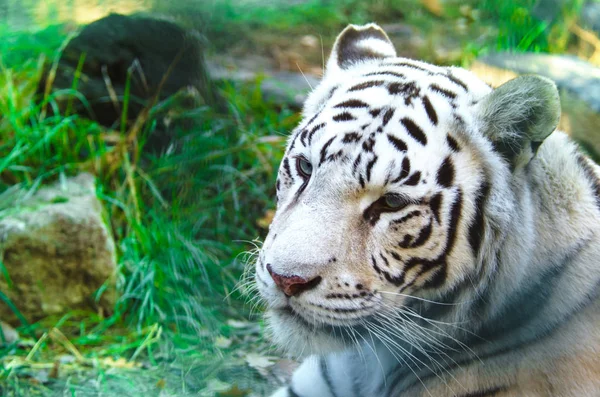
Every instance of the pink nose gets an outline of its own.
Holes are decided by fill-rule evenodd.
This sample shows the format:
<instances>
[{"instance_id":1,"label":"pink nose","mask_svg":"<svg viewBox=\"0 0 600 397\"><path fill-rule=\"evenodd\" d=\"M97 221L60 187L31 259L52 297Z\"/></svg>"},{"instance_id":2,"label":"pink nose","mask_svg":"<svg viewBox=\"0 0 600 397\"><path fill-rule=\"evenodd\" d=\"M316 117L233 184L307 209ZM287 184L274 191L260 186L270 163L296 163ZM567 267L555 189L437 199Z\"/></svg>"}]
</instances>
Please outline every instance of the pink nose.
<instances>
[{"instance_id":1,"label":"pink nose","mask_svg":"<svg viewBox=\"0 0 600 397\"><path fill-rule=\"evenodd\" d=\"M267 264L267 269L269 273L273 279L275 283L284 294L289 297L298 295L303 292L314 288L321 282L322 278L318 276L310 280L305 279L299 276L285 276L275 273L272 269L270 264Z\"/></svg>"}]
</instances>

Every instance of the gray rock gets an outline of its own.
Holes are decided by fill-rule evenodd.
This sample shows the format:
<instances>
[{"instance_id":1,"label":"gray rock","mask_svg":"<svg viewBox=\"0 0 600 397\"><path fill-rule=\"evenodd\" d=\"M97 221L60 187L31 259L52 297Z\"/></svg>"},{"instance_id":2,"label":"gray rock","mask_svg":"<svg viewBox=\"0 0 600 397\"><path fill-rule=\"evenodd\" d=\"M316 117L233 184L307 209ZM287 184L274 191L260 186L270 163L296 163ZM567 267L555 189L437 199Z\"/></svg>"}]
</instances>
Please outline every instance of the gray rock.
<instances>
[{"instance_id":1,"label":"gray rock","mask_svg":"<svg viewBox=\"0 0 600 397\"><path fill-rule=\"evenodd\" d=\"M600 69L593 65L574 56L539 54L525 53L494 53L478 59L479 62L503 69L508 69L520 74L534 73L547 77L555 81L558 87L567 91L583 101L596 111L600 113Z\"/></svg>"},{"instance_id":2,"label":"gray rock","mask_svg":"<svg viewBox=\"0 0 600 397\"><path fill-rule=\"evenodd\" d=\"M600 70L594 66L575 57L538 54L497 53L480 58L469 68L481 78L493 86L498 86L520 74L532 73L542 75L554 80L559 88L562 112L559 129L566 132L584 148L596 161L600 162L600 135L597 130L600 123Z\"/></svg>"},{"instance_id":3,"label":"gray rock","mask_svg":"<svg viewBox=\"0 0 600 397\"><path fill-rule=\"evenodd\" d=\"M565 9L573 6L573 0L537 0L534 5L532 11L532 15L537 18L544 21L551 22L556 19L560 17Z\"/></svg>"},{"instance_id":4,"label":"gray rock","mask_svg":"<svg viewBox=\"0 0 600 397\"><path fill-rule=\"evenodd\" d=\"M93 294L106 282L111 283L115 276L116 266L114 242L103 218L101 205L96 196L94 178L89 173L80 175L41 189L12 209L3 212L0 218L0 256L10 278L10 286L5 277L0 276L0 289L13 303L22 315L31 322L52 314L61 314L74 309L96 308L113 309L115 298L114 288L108 288L99 301L95 301ZM0 305L0 318L11 324L20 324L13 310L5 305Z\"/></svg>"},{"instance_id":5,"label":"gray rock","mask_svg":"<svg viewBox=\"0 0 600 397\"><path fill-rule=\"evenodd\" d=\"M588 1L583 7L581 11L580 18L583 26L592 30L596 32L596 33L600 33L600 3L593 1Z\"/></svg>"},{"instance_id":6,"label":"gray rock","mask_svg":"<svg viewBox=\"0 0 600 397\"><path fill-rule=\"evenodd\" d=\"M19 334L18 333L13 327L6 323L2 321L0 321L0 327L2 331L2 337L0 337L0 346L4 344L11 344L19 340L20 338Z\"/></svg>"},{"instance_id":7,"label":"gray rock","mask_svg":"<svg viewBox=\"0 0 600 397\"><path fill-rule=\"evenodd\" d=\"M84 27L78 35L69 41L62 53L58 65L49 62L45 65L38 88L39 97L45 93L50 82L56 94L56 103L63 112L71 105L73 112L92 119L107 127L118 129L122 122L123 100L128 88L130 97L127 106L126 120L131 124L152 102L156 95L162 100L192 86L206 104L224 112L226 105L207 75L204 63L204 38L195 32L187 30L168 20L147 17L111 14ZM173 132L162 124L158 118L159 124L146 141L146 148L156 152L167 148L173 138ZM72 95L65 95L63 91L72 88L75 71L81 67L81 76L77 82L77 91L86 98L86 102L73 101ZM184 107L189 110L200 106L196 101Z\"/></svg>"},{"instance_id":8,"label":"gray rock","mask_svg":"<svg viewBox=\"0 0 600 397\"><path fill-rule=\"evenodd\" d=\"M207 60L207 64L208 74L215 80L228 80L240 82L249 82L261 78L260 87L262 93L266 99L291 106L295 108L301 108L305 100L307 95L318 83L320 79L308 73L303 74L284 71L277 71L270 64L268 59L260 57L247 57L240 60L233 60L225 58L217 59L215 58Z\"/></svg>"}]
</instances>

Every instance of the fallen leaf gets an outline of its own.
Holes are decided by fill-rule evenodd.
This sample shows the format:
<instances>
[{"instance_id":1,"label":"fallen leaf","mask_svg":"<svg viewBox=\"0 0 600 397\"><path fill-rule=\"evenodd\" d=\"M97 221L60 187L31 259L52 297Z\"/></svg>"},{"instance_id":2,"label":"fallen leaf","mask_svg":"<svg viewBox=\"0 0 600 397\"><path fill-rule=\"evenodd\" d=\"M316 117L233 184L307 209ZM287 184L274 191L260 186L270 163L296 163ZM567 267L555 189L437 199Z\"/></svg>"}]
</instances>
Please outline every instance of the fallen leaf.
<instances>
[{"instance_id":1,"label":"fallen leaf","mask_svg":"<svg viewBox=\"0 0 600 397\"><path fill-rule=\"evenodd\" d=\"M60 362L61 361L55 361L51 371L50 370L49 376L50 378L57 379L59 378Z\"/></svg>"},{"instance_id":2,"label":"fallen leaf","mask_svg":"<svg viewBox=\"0 0 600 397\"><path fill-rule=\"evenodd\" d=\"M422 5L428 10L428 11L436 16L440 17L442 16L444 11L442 5L439 0L421 0Z\"/></svg>"},{"instance_id":3,"label":"fallen leaf","mask_svg":"<svg viewBox=\"0 0 600 397\"><path fill-rule=\"evenodd\" d=\"M275 210L271 209L270 209L266 211L263 217L258 219L256 222L258 226L264 229L268 229L268 228L271 223L273 219L275 214Z\"/></svg>"},{"instance_id":4,"label":"fallen leaf","mask_svg":"<svg viewBox=\"0 0 600 397\"><path fill-rule=\"evenodd\" d=\"M272 367L275 363L277 359L276 357L268 356L263 356L258 354L252 353L246 354L245 360L248 365L259 372L263 376L267 376L269 371L268 372L268 368Z\"/></svg>"},{"instance_id":5,"label":"fallen leaf","mask_svg":"<svg viewBox=\"0 0 600 397\"><path fill-rule=\"evenodd\" d=\"M212 379L207 382L207 387L198 394L201 396L213 396L217 393L226 391L231 389L232 387L231 385L225 382L221 381L217 379Z\"/></svg>"},{"instance_id":6,"label":"fallen leaf","mask_svg":"<svg viewBox=\"0 0 600 397\"><path fill-rule=\"evenodd\" d=\"M236 385L233 385L229 390L220 392L217 392L217 396L222 397L241 397L246 396L248 395L250 391L249 390L241 389Z\"/></svg>"},{"instance_id":7,"label":"fallen leaf","mask_svg":"<svg viewBox=\"0 0 600 397\"><path fill-rule=\"evenodd\" d=\"M215 346L221 349L225 349L230 347L232 343L232 340L223 336L220 335L215 338Z\"/></svg>"},{"instance_id":8,"label":"fallen leaf","mask_svg":"<svg viewBox=\"0 0 600 397\"><path fill-rule=\"evenodd\" d=\"M109 367L127 369L139 368L143 365L140 362L130 361L122 357L121 357L116 360L115 360L111 357L107 357L102 360L103 364Z\"/></svg>"},{"instance_id":9,"label":"fallen leaf","mask_svg":"<svg viewBox=\"0 0 600 397\"><path fill-rule=\"evenodd\" d=\"M227 325L233 328L240 329L245 328L251 325L252 324L246 321L241 321L232 319L228 319L230 320L227 320Z\"/></svg>"}]
</instances>

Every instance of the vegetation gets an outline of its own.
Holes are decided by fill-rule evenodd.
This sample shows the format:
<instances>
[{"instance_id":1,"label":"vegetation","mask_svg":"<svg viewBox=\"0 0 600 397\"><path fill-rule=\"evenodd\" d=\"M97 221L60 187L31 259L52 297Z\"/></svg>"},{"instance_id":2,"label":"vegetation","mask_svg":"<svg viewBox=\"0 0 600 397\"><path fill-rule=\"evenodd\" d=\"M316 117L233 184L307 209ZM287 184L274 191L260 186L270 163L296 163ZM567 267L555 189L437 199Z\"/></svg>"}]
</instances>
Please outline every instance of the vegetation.
<instances>
[{"instance_id":1,"label":"vegetation","mask_svg":"<svg viewBox=\"0 0 600 397\"><path fill-rule=\"evenodd\" d=\"M259 81L245 84L222 83L218 86L229 107L226 112L218 112L206 104L188 112L176 108L174 97L155 104L132 125L123 124L119 131L110 130L57 107L57 94L86 102L77 91L77 76L71 90L35 97L44 59L57 60L62 47L73 31L66 25L52 25L33 33L0 28L0 133L0 218L14 208L15 186L32 191L47 182L87 170L98 178L98 195L107 210L107 220L118 244L119 276L116 287L120 297L112 314L76 312L30 324L22 316L21 341L0 347L0 394L8 396L63 394L78 395L184 395L188 394L242 396L252 391L260 395L265 383L260 369L271 352L261 338L260 320L251 316L237 283L244 270L244 253L254 248L265 231L259 225L267 210L274 208L274 180L287 134L299 121L298 111L263 99ZM460 64L489 49L505 48L562 53L574 43L569 24L583 3L577 0L554 22L541 21L533 16L534 1L508 2L501 0L446 2L443 10L437 1L363 0L275 2L268 6L225 0L216 2L179 2L166 8L164 1L150 6L152 11L178 16L182 23L201 29L213 45L209 50L240 55L240 48L268 54L273 43L288 48L304 34L321 35L323 48L306 61L320 66L336 33L348 23L394 23L401 21L428 38L416 55L431 61ZM145 146L165 111L187 127L170 131L173 149L157 154ZM430 48L441 37L458 51L442 59ZM19 311L0 291L0 298Z\"/></svg>"}]
</instances>

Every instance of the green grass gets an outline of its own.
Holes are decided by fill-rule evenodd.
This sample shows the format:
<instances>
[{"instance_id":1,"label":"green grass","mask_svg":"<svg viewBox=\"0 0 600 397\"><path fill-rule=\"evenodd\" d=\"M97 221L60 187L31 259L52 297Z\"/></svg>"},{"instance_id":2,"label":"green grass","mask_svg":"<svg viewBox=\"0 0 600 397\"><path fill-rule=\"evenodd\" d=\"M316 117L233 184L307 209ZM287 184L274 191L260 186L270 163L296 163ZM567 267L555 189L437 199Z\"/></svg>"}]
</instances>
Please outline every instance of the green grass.
<instances>
[{"instance_id":1,"label":"green grass","mask_svg":"<svg viewBox=\"0 0 600 397\"><path fill-rule=\"evenodd\" d=\"M243 253L253 248L251 241L266 234L256 223L274 204L274 182L286 135L297 123L300 115L286 107L263 100L258 82L236 85L224 83L218 87L229 108L219 112L198 98L194 110L178 106L189 94L183 93L155 104L137 126L123 123L119 131L109 130L59 107L57 99L67 97L67 103L86 102L77 91L77 78L71 88L36 99L34 95L44 61L53 63L71 31L63 25L51 26L31 34L0 29L0 97L0 218L11 213L23 195L49 182L87 170L97 177L97 195L103 204L107 222L117 242L118 282L99 289L98 295L115 288L120 297L112 313L105 315L79 311L29 324L22 318L22 342L0 348L0 395L13 396L60 394L73 395L158 395L161 391L177 395L211 395L234 385L243 390L260 391L264 381L244 363L244 354L251 352L267 354L268 348L262 341L259 321L249 317L249 310L235 287L244 272ZM444 15L433 16L416 0L270 2L268 7L259 8L251 1L241 3L229 0L208 2L180 2L167 10L189 26L200 27L210 40L212 52L245 45L250 52L275 40L287 43L304 34L321 35L326 53L338 31L348 23L394 23L402 20L433 41L450 35L461 50L458 58L442 61L465 64L484 51L502 49L561 52L569 45L568 23L582 2L573 0L573 8L564 10L565 19L549 23L537 20L532 13L533 1L515 3L496 0L458 2L447 0ZM146 147L157 126L156 120L167 114L178 124L187 126L167 131L174 150L159 155ZM437 61L427 47L422 56L425 60ZM0 265L0 277L10 280L8 269ZM0 299L19 309L2 293ZM458 22L467 27L458 33ZM67 361L55 364L62 355Z\"/></svg>"},{"instance_id":2,"label":"green grass","mask_svg":"<svg viewBox=\"0 0 600 397\"><path fill-rule=\"evenodd\" d=\"M313 0L295 2L279 1L262 2L259 7L255 1L210 0L172 3L156 2L151 10L175 16L181 23L199 30L206 35L210 46L218 52L233 47L268 53L273 43L284 47L301 35L312 34L320 37L327 53L336 35L349 23L360 24L375 22L382 24L407 24L429 40L442 42L450 38L457 41L449 45L459 45L464 57L470 58L472 54L492 50L506 50L563 53L573 38L568 26L576 20L584 0L569 0L553 20L541 20L535 10L537 0L508 1L500 0L442 0L443 14L433 15L420 0L376 0L372 1L352 0L329 1ZM436 62L429 48L418 55L423 59ZM455 63L463 59L450 59Z\"/></svg>"},{"instance_id":3,"label":"green grass","mask_svg":"<svg viewBox=\"0 0 600 397\"><path fill-rule=\"evenodd\" d=\"M19 67L2 67L0 77L0 189L1 216L6 216L14 205L15 186L30 192L45 183L83 171L92 172L98 179L97 195L104 205L108 222L117 242L119 275L116 288L120 297L112 315L106 318L89 313L70 313L63 319L46 319L33 325L23 324L19 331L29 336L27 345L7 346L0 353L5 358L0 369L0 383L4 395L26 395L61 390L83 393L91 387L86 377L99 376L112 393L121 389L129 378L135 392L157 388L156 368L162 368L168 374L172 366L181 365L161 387L183 394L181 386L198 393L209 384L207 374L218 375L234 362L244 368L243 361L224 358L232 353L214 347L215 337L229 338L239 347L249 343L260 343L260 334L255 329L248 343L248 334L228 325L227 320L245 320L247 312L234 289L244 267L238 255L253 247L249 241L263 234L256 222L273 203L275 174L281 156L285 132L293 127L299 118L294 112L263 100L257 83L238 86L226 84L219 87L229 106L227 113L217 113L206 105L190 110L169 107L167 102L155 104L139 131L129 125L122 133L108 130L90 121L61 111L55 99L58 94L83 101L75 87L36 101L34 95L42 64L34 58ZM155 375L145 375L137 370L111 376L101 374L111 365L94 369L92 364L78 362L89 371L65 368L68 382L63 384L64 377L47 383L35 380L62 350L72 354L62 341L47 337L57 328L87 362L114 357L145 363ZM189 128L169 130L175 150L160 156L144 148L156 125L153 120L162 115L168 108L174 125L183 123ZM179 384L175 379L192 368L197 377L192 386ZM14 54L9 55L1 64L15 64ZM236 376L240 382L253 376L249 373ZM146 376L155 378L148 387Z\"/></svg>"}]
</instances>

